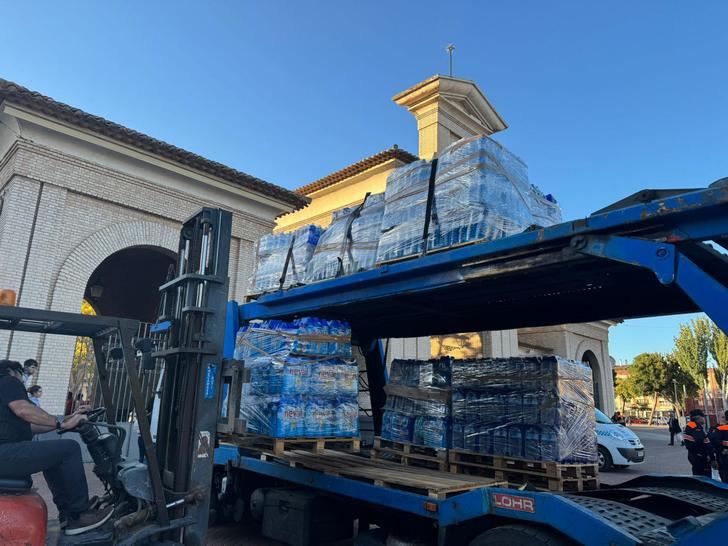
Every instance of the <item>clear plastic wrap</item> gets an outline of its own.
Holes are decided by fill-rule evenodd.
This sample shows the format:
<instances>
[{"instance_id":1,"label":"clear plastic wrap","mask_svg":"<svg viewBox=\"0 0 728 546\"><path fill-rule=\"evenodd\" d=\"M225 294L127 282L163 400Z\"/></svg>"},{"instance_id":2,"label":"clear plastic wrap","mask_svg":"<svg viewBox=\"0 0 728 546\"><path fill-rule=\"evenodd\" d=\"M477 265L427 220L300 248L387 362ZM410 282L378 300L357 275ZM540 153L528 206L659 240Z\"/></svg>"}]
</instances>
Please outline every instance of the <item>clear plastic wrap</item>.
<instances>
[{"instance_id":1,"label":"clear plastic wrap","mask_svg":"<svg viewBox=\"0 0 728 546\"><path fill-rule=\"evenodd\" d=\"M301 284L305 282L305 272L323 229L315 225L308 225L288 233L276 233L265 235L259 240L258 247L256 269L252 280L250 292L254 294L268 292ZM291 258L286 269L286 261L290 250ZM285 270L286 270L282 285L281 280Z\"/></svg>"},{"instance_id":2,"label":"clear plastic wrap","mask_svg":"<svg viewBox=\"0 0 728 546\"><path fill-rule=\"evenodd\" d=\"M428 361L397 359L393 360L390 367L390 384L399 385L423 388L441 388L446 389L451 386L451 379L452 359L446 358L426 360Z\"/></svg>"},{"instance_id":3,"label":"clear plastic wrap","mask_svg":"<svg viewBox=\"0 0 728 546\"><path fill-rule=\"evenodd\" d=\"M532 225L544 227L561 222L560 208L550 195L543 195L539 189L529 183L526 165L519 158L495 141L485 136L477 136L459 140L446 148L438 158L430 226L428 236L428 249L443 248L472 241L496 239L521 232Z\"/></svg>"},{"instance_id":4,"label":"clear plastic wrap","mask_svg":"<svg viewBox=\"0 0 728 546\"><path fill-rule=\"evenodd\" d=\"M397 169L388 176L385 193L385 203L376 261L379 263L407 256L420 254L423 249L423 240L431 167L431 162L419 160Z\"/></svg>"},{"instance_id":5,"label":"clear plastic wrap","mask_svg":"<svg viewBox=\"0 0 728 546\"><path fill-rule=\"evenodd\" d=\"M313 255L306 269L305 282L309 283L370 269L374 266L384 210L384 193L368 195L361 206L341 209L332 213L332 222L321 235Z\"/></svg>"},{"instance_id":6,"label":"clear plastic wrap","mask_svg":"<svg viewBox=\"0 0 728 546\"><path fill-rule=\"evenodd\" d=\"M390 370L390 383L384 388L388 398L385 403L381 437L385 439L422 445L435 448L448 448L450 444L450 388L452 359L444 358L425 361L397 359L392 362Z\"/></svg>"},{"instance_id":7,"label":"clear plastic wrap","mask_svg":"<svg viewBox=\"0 0 728 546\"><path fill-rule=\"evenodd\" d=\"M461 361L452 369L452 447L500 456L571 463L591 463L596 461L596 435L591 370L584 364L555 357L521 357L523 358L479 359Z\"/></svg>"},{"instance_id":8,"label":"clear plastic wrap","mask_svg":"<svg viewBox=\"0 0 728 546\"><path fill-rule=\"evenodd\" d=\"M300 396L259 396L244 388L239 417L246 420L246 430L251 433L280 438L307 437L350 437L358 435L358 407L355 399L345 397L323 398Z\"/></svg>"},{"instance_id":9,"label":"clear plastic wrap","mask_svg":"<svg viewBox=\"0 0 728 546\"><path fill-rule=\"evenodd\" d=\"M274 355L282 353L291 354L321 356L335 356L348 357L352 356L351 347L351 330L349 325L343 321L321 319L313 317L303 317L290 322L277 320L253 321L248 325L241 328L236 336L235 359L244 360L261 355Z\"/></svg>"},{"instance_id":10,"label":"clear plastic wrap","mask_svg":"<svg viewBox=\"0 0 728 546\"><path fill-rule=\"evenodd\" d=\"M281 438L292 437L309 437L354 436L358 435L358 366L351 356L350 327L345 322L304 317L292 322L276 321L253 321L239 331L236 341L235 358L243 361L249 372L249 382L244 384L239 417L246 420L248 432Z\"/></svg>"}]
</instances>

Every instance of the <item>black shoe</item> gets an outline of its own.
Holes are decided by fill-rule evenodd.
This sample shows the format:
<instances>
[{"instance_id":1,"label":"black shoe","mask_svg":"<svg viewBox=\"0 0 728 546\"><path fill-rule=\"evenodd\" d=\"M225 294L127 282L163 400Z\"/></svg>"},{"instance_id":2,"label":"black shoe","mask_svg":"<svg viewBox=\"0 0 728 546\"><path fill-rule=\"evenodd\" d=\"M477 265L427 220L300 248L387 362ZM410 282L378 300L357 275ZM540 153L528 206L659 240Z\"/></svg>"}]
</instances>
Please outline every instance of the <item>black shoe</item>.
<instances>
[{"instance_id":1,"label":"black shoe","mask_svg":"<svg viewBox=\"0 0 728 546\"><path fill-rule=\"evenodd\" d=\"M59 511L58 517L59 525L60 529L66 529L68 522L68 518L67 514L63 511ZM101 499L95 495L89 499L89 510L95 510L99 508Z\"/></svg>"},{"instance_id":2,"label":"black shoe","mask_svg":"<svg viewBox=\"0 0 728 546\"><path fill-rule=\"evenodd\" d=\"M109 520L113 512L113 507L109 507L96 511L87 511L82 513L76 518L69 517L67 521L68 522L64 533L69 536L77 535L97 528L101 526L107 521Z\"/></svg>"}]
</instances>

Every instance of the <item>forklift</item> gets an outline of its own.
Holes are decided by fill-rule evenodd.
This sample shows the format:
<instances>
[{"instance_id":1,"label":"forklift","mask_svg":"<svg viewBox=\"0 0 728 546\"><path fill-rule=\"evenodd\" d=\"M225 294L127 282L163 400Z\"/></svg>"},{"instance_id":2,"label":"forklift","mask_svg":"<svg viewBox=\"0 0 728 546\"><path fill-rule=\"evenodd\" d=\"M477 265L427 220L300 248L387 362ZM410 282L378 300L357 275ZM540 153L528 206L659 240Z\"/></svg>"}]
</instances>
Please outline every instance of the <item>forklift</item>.
<instances>
[{"instance_id":1,"label":"forklift","mask_svg":"<svg viewBox=\"0 0 728 546\"><path fill-rule=\"evenodd\" d=\"M160 314L152 331L168 333L166 346L156 348L150 339L135 339L139 324L136 320L31 309L0 304L0 329L38 334L88 337L92 340L103 406L87 412L88 421L75 428L94 461L94 471L106 490L93 507L114 507L110 520L103 527L75 536L60 536L59 545L204 545L207 527L213 466L215 431L217 419L228 280L227 276L231 233L231 213L220 209L205 208L184 222L180 235L176 267L160 290ZM47 539L47 508L41 498L32 491L32 479L0 479L0 510L2 517L0 540L3 544L44 545ZM126 460L121 456L126 431L116 423L108 370L110 361L122 362L125 367L147 463ZM140 369L149 369L159 357L164 359L167 372L162 383L156 444L153 440L140 380ZM120 346L111 348L105 344L112 334L118 334Z\"/></svg>"}]
</instances>

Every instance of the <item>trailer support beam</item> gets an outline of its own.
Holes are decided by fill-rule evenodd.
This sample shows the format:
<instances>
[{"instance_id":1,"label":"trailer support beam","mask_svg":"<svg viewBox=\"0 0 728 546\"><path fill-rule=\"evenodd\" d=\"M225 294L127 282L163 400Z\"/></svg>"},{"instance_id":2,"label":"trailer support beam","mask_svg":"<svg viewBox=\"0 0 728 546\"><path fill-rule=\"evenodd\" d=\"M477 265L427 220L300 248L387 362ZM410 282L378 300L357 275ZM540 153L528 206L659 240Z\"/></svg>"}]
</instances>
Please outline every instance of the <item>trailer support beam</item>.
<instances>
[{"instance_id":1,"label":"trailer support beam","mask_svg":"<svg viewBox=\"0 0 728 546\"><path fill-rule=\"evenodd\" d=\"M728 332L728 288L698 266L673 244L619 236L576 236L571 241L571 246L580 253L625 263L644 268L654 272L661 284L668 286L674 284L680 287L724 332Z\"/></svg>"}]
</instances>

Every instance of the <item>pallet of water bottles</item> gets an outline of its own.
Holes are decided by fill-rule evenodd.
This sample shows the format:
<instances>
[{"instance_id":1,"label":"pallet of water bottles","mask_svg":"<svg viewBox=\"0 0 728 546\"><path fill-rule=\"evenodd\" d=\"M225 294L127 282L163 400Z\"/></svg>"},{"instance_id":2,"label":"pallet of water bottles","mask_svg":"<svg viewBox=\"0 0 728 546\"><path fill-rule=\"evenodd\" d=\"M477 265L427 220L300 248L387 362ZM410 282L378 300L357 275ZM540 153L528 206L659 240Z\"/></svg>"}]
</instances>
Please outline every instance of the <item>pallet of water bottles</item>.
<instances>
[{"instance_id":1,"label":"pallet of water bottles","mask_svg":"<svg viewBox=\"0 0 728 546\"><path fill-rule=\"evenodd\" d=\"M534 460L491 455L458 449L450 449L448 453L448 462L451 473L492 478L501 481L506 481L512 488L529 484L537 488L549 491L583 491L599 489L598 465L594 463L567 464L554 461Z\"/></svg>"}]
</instances>

